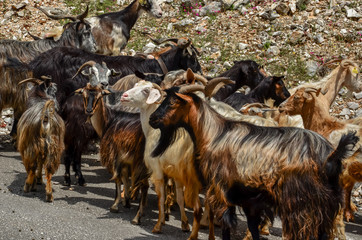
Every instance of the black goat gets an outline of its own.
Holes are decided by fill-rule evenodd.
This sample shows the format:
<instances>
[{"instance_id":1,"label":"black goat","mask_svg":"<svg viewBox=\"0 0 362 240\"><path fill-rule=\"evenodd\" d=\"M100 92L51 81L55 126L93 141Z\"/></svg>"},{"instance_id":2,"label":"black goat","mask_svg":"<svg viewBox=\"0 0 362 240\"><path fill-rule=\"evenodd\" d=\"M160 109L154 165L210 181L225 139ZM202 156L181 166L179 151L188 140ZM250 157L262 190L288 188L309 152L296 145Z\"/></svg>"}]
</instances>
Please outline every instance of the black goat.
<instances>
[{"instance_id":1,"label":"black goat","mask_svg":"<svg viewBox=\"0 0 362 240\"><path fill-rule=\"evenodd\" d=\"M289 97L290 97L290 93L286 88L282 79L285 77L270 76L263 79L256 88L252 89L248 94L244 94L239 92L235 92L228 97L222 101L228 104L240 112L242 106L248 103L254 103L258 102L263 104L265 100L271 99L275 100L274 104L276 107Z\"/></svg>"},{"instance_id":2,"label":"black goat","mask_svg":"<svg viewBox=\"0 0 362 240\"><path fill-rule=\"evenodd\" d=\"M137 71L145 73L163 73L160 65L156 59L145 59L141 57L123 56L108 56L91 53L83 50L64 47L59 48L54 48L40 55L30 63L30 69L34 71L34 76L50 75L54 82L58 83L59 87L57 98L61 106L67 96L77 89L85 86L88 80L85 76L79 75L71 81L72 76L84 62L92 60L100 64L104 61L108 67L122 74L118 77L110 77L109 82L112 86L118 79L127 75L133 74ZM181 69L185 70L189 68L194 72L201 72L201 67L197 59L197 54L193 52L190 53L181 47L173 47L173 48L161 54L160 57L169 71ZM66 85L70 84L75 86L62 89L62 87L65 83L60 84L60 82L70 82Z\"/></svg>"},{"instance_id":3,"label":"black goat","mask_svg":"<svg viewBox=\"0 0 362 240\"><path fill-rule=\"evenodd\" d=\"M138 18L141 16L143 12L148 12L152 16L159 18L162 17L162 11L156 0L134 0L131 4L121 11L106 13L98 16L94 16L86 19L92 25L92 32L95 38L98 47L97 52L98 53L106 55L119 55L120 51L125 47L130 37L130 33ZM58 19L65 18L68 16L52 15L41 9L49 18Z\"/></svg>"},{"instance_id":4,"label":"black goat","mask_svg":"<svg viewBox=\"0 0 362 240\"><path fill-rule=\"evenodd\" d=\"M237 61L232 68L225 72L219 75L218 77L228 77L236 83L234 84L227 84L222 88L218 90L214 97L216 100L220 101L226 98L243 86L246 85L252 89L256 87L266 76L266 74L262 67L258 65L255 61L251 60L244 60L240 61Z\"/></svg>"}]
</instances>

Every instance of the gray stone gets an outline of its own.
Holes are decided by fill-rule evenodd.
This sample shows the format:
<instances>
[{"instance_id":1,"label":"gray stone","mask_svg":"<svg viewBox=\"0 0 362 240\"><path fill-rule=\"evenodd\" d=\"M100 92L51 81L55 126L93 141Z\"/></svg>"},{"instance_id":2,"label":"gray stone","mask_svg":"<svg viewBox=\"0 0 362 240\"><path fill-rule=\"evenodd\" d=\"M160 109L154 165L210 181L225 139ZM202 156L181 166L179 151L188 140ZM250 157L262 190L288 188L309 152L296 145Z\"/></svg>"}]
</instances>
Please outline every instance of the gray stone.
<instances>
[{"instance_id":1,"label":"gray stone","mask_svg":"<svg viewBox=\"0 0 362 240\"><path fill-rule=\"evenodd\" d=\"M270 56L277 56L280 52L279 48L276 46L272 46L267 49L267 54Z\"/></svg>"},{"instance_id":2,"label":"gray stone","mask_svg":"<svg viewBox=\"0 0 362 240\"><path fill-rule=\"evenodd\" d=\"M239 43L239 46L238 46L240 50L242 50L246 49L249 45L244 43Z\"/></svg>"},{"instance_id":3,"label":"gray stone","mask_svg":"<svg viewBox=\"0 0 362 240\"><path fill-rule=\"evenodd\" d=\"M143 52L145 53L149 53L153 52L156 47L156 45L150 42L151 43L146 44L143 48Z\"/></svg>"},{"instance_id":4,"label":"gray stone","mask_svg":"<svg viewBox=\"0 0 362 240\"><path fill-rule=\"evenodd\" d=\"M273 33L272 36L275 37L283 35L282 34L282 32L281 31L277 31Z\"/></svg>"},{"instance_id":5,"label":"gray stone","mask_svg":"<svg viewBox=\"0 0 362 240\"><path fill-rule=\"evenodd\" d=\"M355 110L359 108L360 106L358 103L354 102L347 102L347 105L349 109Z\"/></svg>"},{"instance_id":6,"label":"gray stone","mask_svg":"<svg viewBox=\"0 0 362 240\"><path fill-rule=\"evenodd\" d=\"M362 91L358 93L353 93L353 96L358 100L362 99Z\"/></svg>"},{"instance_id":7,"label":"gray stone","mask_svg":"<svg viewBox=\"0 0 362 240\"><path fill-rule=\"evenodd\" d=\"M343 116L351 114L351 113L350 109L346 108L345 108L338 114L341 116Z\"/></svg>"},{"instance_id":8,"label":"gray stone","mask_svg":"<svg viewBox=\"0 0 362 240\"><path fill-rule=\"evenodd\" d=\"M16 14L20 17L24 17L25 15L25 13L23 9L22 11L20 11Z\"/></svg>"},{"instance_id":9,"label":"gray stone","mask_svg":"<svg viewBox=\"0 0 362 240\"><path fill-rule=\"evenodd\" d=\"M183 31L194 26L194 24L195 24L193 20L189 19L184 19L178 22L173 24L174 27L178 30Z\"/></svg>"},{"instance_id":10,"label":"gray stone","mask_svg":"<svg viewBox=\"0 0 362 240\"><path fill-rule=\"evenodd\" d=\"M12 7L12 10L16 10L14 11L19 10L26 7L27 4L23 2L24 3L22 3L15 5L10 6Z\"/></svg>"},{"instance_id":11,"label":"gray stone","mask_svg":"<svg viewBox=\"0 0 362 240\"><path fill-rule=\"evenodd\" d=\"M352 9L348 9L347 12L347 17L350 18L361 18L362 16L362 15L357 12L356 10Z\"/></svg>"},{"instance_id":12,"label":"gray stone","mask_svg":"<svg viewBox=\"0 0 362 240\"><path fill-rule=\"evenodd\" d=\"M202 16L204 16L208 14L214 14L221 11L222 9L222 4L219 2L211 2L205 6L202 9L201 7L200 14Z\"/></svg>"},{"instance_id":13,"label":"gray stone","mask_svg":"<svg viewBox=\"0 0 362 240\"><path fill-rule=\"evenodd\" d=\"M318 62L317 62L313 60L309 60L306 62L307 74L307 75L311 77L315 76L318 70L319 66Z\"/></svg>"},{"instance_id":14,"label":"gray stone","mask_svg":"<svg viewBox=\"0 0 362 240\"><path fill-rule=\"evenodd\" d=\"M360 109L358 109L355 113L356 117L358 117L362 116L362 108Z\"/></svg>"},{"instance_id":15,"label":"gray stone","mask_svg":"<svg viewBox=\"0 0 362 240\"><path fill-rule=\"evenodd\" d=\"M322 35L321 34L317 34L314 38L315 42L319 44L320 44L325 41L324 40L324 39Z\"/></svg>"},{"instance_id":16,"label":"gray stone","mask_svg":"<svg viewBox=\"0 0 362 240\"><path fill-rule=\"evenodd\" d=\"M291 0L290 2L289 0L289 7L292 14L294 14L296 11L296 1L295 0Z\"/></svg>"},{"instance_id":17,"label":"gray stone","mask_svg":"<svg viewBox=\"0 0 362 240\"><path fill-rule=\"evenodd\" d=\"M12 11L7 11L4 16L4 19L10 19L14 14L14 12Z\"/></svg>"}]
</instances>

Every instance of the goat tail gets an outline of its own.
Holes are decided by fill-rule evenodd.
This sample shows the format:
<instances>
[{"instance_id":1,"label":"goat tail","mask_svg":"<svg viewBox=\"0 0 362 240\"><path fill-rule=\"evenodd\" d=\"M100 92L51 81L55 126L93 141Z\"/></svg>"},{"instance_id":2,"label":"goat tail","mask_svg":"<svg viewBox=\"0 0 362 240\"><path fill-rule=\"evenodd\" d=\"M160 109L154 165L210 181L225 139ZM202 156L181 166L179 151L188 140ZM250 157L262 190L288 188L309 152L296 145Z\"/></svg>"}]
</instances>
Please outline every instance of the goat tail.
<instances>
[{"instance_id":1,"label":"goat tail","mask_svg":"<svg viewBox=\"0 0 362 240\"><path fill-rule=\"evenodd\" d=\"M341 174L342 168L342 160L345 159L355 146L358 141L360 137L356 136L356 131L351 132L350 130L348 133L343 135L341 138L337 147L329 156L325 164L325 165L324 169L329 182L331 184L334 186L338 185L339 177L340 172Z\"/></svg>"}]
</instances>

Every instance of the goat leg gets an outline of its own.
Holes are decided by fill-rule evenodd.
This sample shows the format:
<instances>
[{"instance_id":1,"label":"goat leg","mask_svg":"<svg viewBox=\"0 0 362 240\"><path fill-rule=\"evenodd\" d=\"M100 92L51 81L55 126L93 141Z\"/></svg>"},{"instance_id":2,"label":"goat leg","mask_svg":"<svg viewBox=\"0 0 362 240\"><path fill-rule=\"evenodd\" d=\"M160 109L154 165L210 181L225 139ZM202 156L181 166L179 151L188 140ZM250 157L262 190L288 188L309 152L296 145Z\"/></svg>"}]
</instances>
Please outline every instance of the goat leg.
<instances>
[{"instance_id":1,"label":"goat leg","mask_svg":"<svg viewBox=\"0 0 362 240\"><path fill-rule=\"evenodd\" d=\"M144 180L143 186L141 188L141 198L139 203L139 207L136 215L134 218L131 222L131 223L135 225L139 225L140 224L140 220L143 215L145 206L146 206L147 200L147 194L149 186L148 182L148 178L145 182Z\"/></svg>"},{"instance_id":2,"label":"goat leg","mask_svg":"<svg viewBox=\"0 0 362 240\"><path fill-rule=\"evenodd\" d=\"M67 148L64 154L64 161L65 169L64 180L64 184L65 186L69 186L71 185L70 172L71 159L70 156L72 156L68 153L67 149L68 150Z\"/></svg>"},{"instance_id":3,"label":"goat leg","mask_svg":"<svg viewBox=\"0 0 362 240\"><path fill-rule=\"evenodd\" d=\"M190 231L190 229L187 216L186 215L184 205L184 197L183 186L179 181L175 180L176 192L176 199L180 209L181 217L181 227L182 231L186 232Z\"/></svg>"},{"instance_id":4,"label":"goat leg","mask_svg":"<svg viewBox=\"0 0 362 240\"><path fill-rule=\"evenodd\" d=\"M200 200L197 196L197 198L194 205L194 217L192 231L190 237L187 239L193 240L197 240L198 238L198 234L200 227L200 222L202 215L202 209L200 201Z\"/></svg>"},{"instance_id":5,"label":"goat leg","mask_svg":"<svg viewBox=\"0 0 362 240\"><path fill-rule=\"evenodd\" d=\"M352 221L353 223L354 219L354 218L351 200L351 193L354 185L354 181L353 183L347 184L345 184L344 188L345 192L344 194L345 198L345 202L344 215L345 219L347 222Z\"/></svg>"},{"instance_id":6,"label":"goat leg","mask_svg":"<svg viewBox=\"0 0 362 240\"><path fill-rule=\"evenodd\" d=\"M73 164L73 171L75 172L75 176L77 180L77 184L80 186L86 186L85 180L82 174L81 169L81 152L77 152L74 157Z\"/></svg>"},{"instance_id":7,"label":"goat leg","mask_svg":"<svg viewBox=\"0 0 362 240\"><path fill-rule=\"evenodd\" d=\"M152 231L154 233L161 233L161 230L162 224L165 224L165 213L164 208L165 204L165 196L164 185L164 181L163 176L162 178L154 180L155 190L157 194L158 198L158 203L159 215L158 220Z\"/></svg>"},{"instance_id":8,"label":"goat leg","mask_svg":"<svg viewBox=\"0 0 362 240\"><path fill-rule=\"evenodd\" d=\"M119 212L119 204L121 200L121 183L122 183L121 179L117 176L116 180L115 178L116 193L115 200L113 204L110 209L110 212L117 213Z\"/></svg>"},{"instance_id":9,"label":"goat leg","mask_svg":"<svg viewBox=\"0 0 362 240\"><path fill-rule=\"evenodd\" d=\"M42 163L38 163L37 165L36 176L36 181L37 185L42 185L43 181L42 176L42 169L43 165Z\"/></svg>"},{"instance_id":10,"label":"goat leg","mask_svg":"<svg viewBox=\"0 0 362 240\"><path fill-rule=\"evenodd\" d=\"M130 202L130 183L128 173L128 168L126 167L125 166L122 170L122 178L124 193L124 198L123 205L125 208L129 208L131 207Z\"/></svg>"},{"instance_id":11,"label":"goat leg","mask_svg":"<svg viewBox=\"0 0 362 240\"><path fill-rule=\"evenodd\" d=\"M36 191L36 184L35 177L35 173L34 169L29 169L27 172L27 178L25 182L24 188L24 192L35 191Z\"/></svg>"},{"instance_id":12,"label":"goat leg","mask_svg":"<svg viewBox=\"0 0 362 240\"><path fill-rule=\"evenodd\" d=\"M45 169L46 179L47 179L46 188L45 187L46 191L46 201L49 202L53 202L52 187L51 178L52 180L52 173L47 169Z\"/></svg>"}]
</instances>

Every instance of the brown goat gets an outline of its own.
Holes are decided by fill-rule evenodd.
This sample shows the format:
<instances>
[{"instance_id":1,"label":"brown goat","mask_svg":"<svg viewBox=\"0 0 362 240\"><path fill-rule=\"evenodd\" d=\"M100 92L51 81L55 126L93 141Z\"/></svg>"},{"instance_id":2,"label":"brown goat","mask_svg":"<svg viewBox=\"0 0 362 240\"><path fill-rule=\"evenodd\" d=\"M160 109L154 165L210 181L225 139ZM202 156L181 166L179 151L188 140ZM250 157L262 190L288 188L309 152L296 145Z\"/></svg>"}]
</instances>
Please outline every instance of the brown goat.
<instances>
[{"instance_id":1,"label":"brown goat","mask_svg":"<svg viewBox=\"0 0 362 240\"><path fill-rule=\"evenodd\" d=\"M19 134L17 145L27 172L27 178L24 187L24 192L35 191L36 189L36 183L41 184L42 182L42 169L44 166L47 181L46 188L46 201L52 202L53 200L51 181L52 175L55 173L59 166L62 153L64 149L64 140L65 126L63 121L56 111L56 104L55 96L49 97L50 96L47 92L46 99L30 97L31 105L20 118L17 129ZM44 94L47 90L50 94L55 94L56 88L52 83L48 87L46 83L42 83L35 87L35 90L43 89ZM32 93L37 92L32 89ZM49 91L52 87L53 89Z\"/></svg>"},{"instance_id":2,"label":"brown goat","mask_svg":"<svg viewBox=\"0 0 362 240\"><path fill-rule=\"evenodd\" d=\"M280 111L290 115L301 114L305 128L317 132L328 139L335 147L338 143L337 142L339 136L350 130L356 131L358 136L362 137L362 127L354 124L350 124L344 121L339 120L329 115L329 105L326 104L327 100L325 96L319 90L308 88L300 88L280 107ZM354 221L353 213L356 209L352 205L350 199L352 189L355 183L362 180L362 157L361 150L362 142L360 138L359 145L355 150L354 154L343 162L343 173L341 179L342 184L345 191L345 203L344 216L347 221Z\"/></svg>"}]
</instances>

